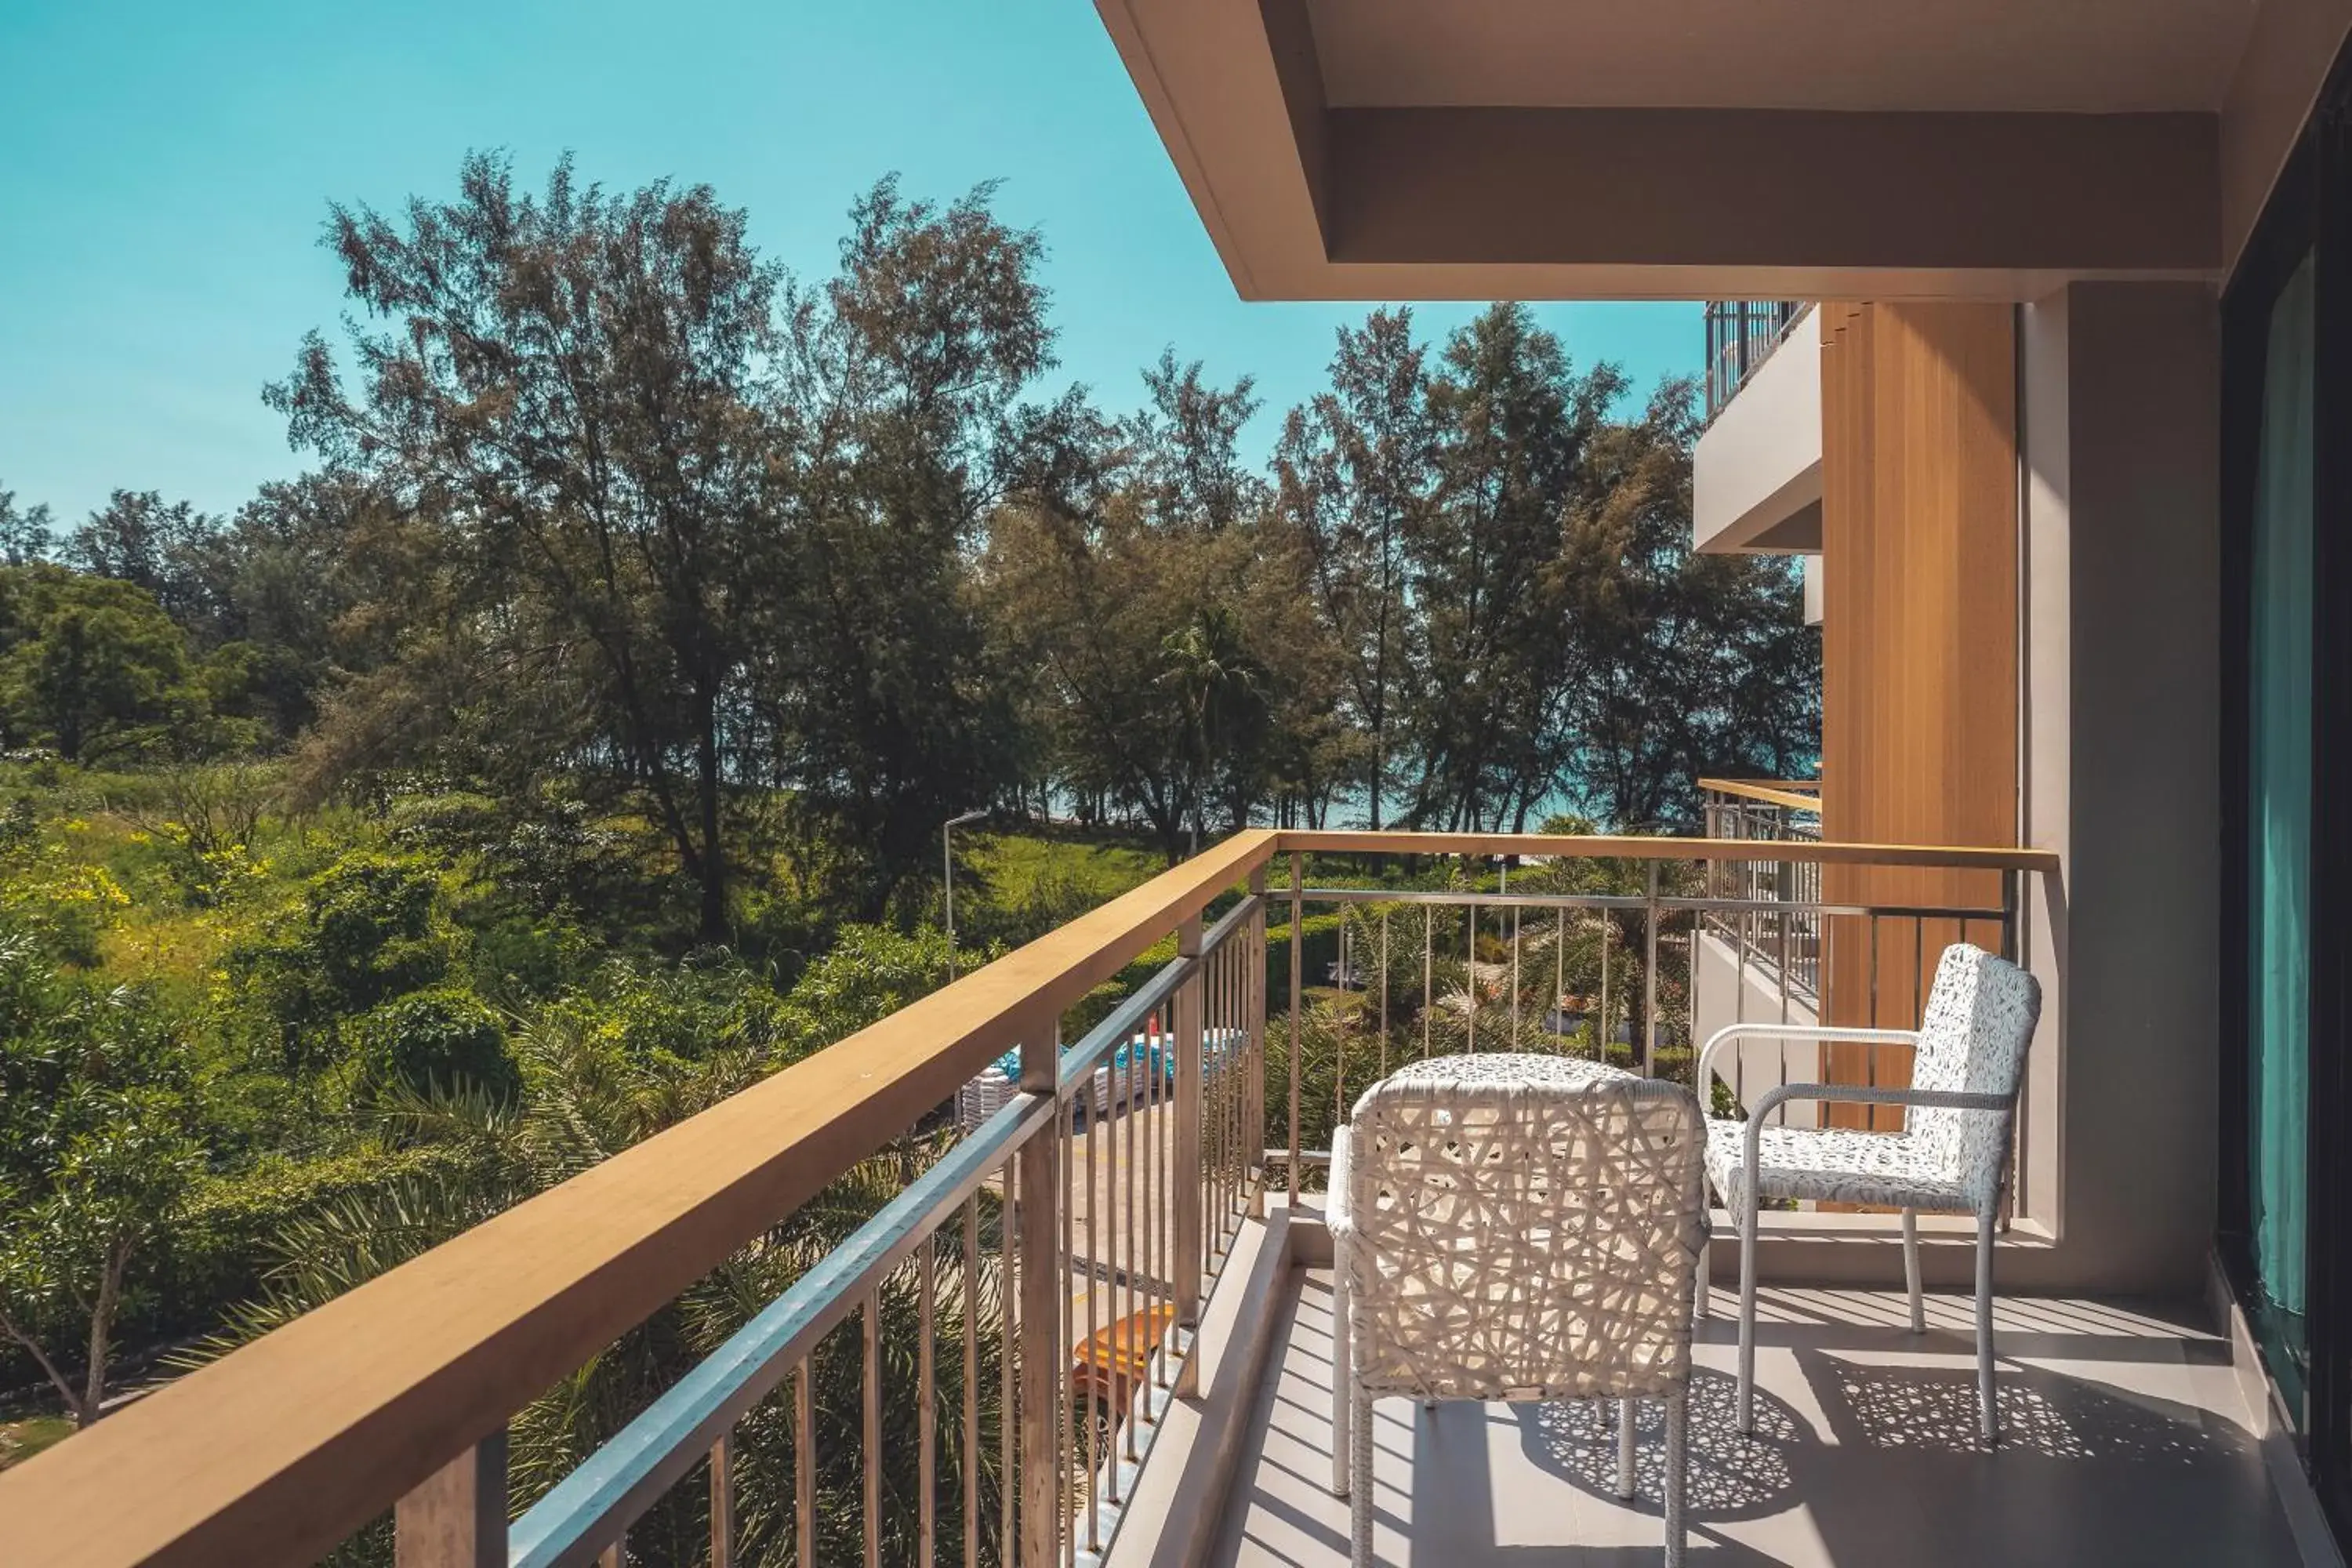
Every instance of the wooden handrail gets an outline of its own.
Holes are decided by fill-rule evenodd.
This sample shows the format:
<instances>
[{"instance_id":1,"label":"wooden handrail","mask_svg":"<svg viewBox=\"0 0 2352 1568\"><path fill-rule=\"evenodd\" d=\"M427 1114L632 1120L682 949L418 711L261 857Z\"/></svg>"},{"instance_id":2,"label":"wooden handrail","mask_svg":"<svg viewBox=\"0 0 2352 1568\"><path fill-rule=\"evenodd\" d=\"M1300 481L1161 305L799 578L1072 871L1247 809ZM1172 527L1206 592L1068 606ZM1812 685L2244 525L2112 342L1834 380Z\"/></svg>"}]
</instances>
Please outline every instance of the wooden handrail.
<instances>
[{"instance_id":1,"label":"wooden handrail","mask_svg":"<svg viewBox=\"0 0 2352 1568\"><path fill-rule=\"evenodd\" d=\"M1818 813L1822 804L1817 782L1811 785L1811 794L1797 786L1793 781L1759 781L1702 778L1696 782L1702 791L1731 795L1772 805L1787 809Z\"/></svg>"},{"instance_id":2,"label":"wooden handrail","mask_svg":"<svg viewBox=\"0 0 2352 1568\"><path fill-rule=\"evenodd\" d=\"M1060 1013L1273 856L1276 834L1241 832L1137 889L849 1037L388 1272L0 1475L0 1563L104 1568L137 1563L311 1563L838 1176L940 1103L1028 1027L1050 1027Z\"/></svg>"},{"instance_id":3,"label":"wooden handrail","mask_svg":"<svg viewBox=\"0 0 2352 1568\"><path fill-rule=\"evenodd\" d=\"M1585 836L1251 830L1234 835L1158 878L862 1031L474 1228L143 1399L0 1477L0 1563L104 1568L134 1564L312 1562L898 1132L1034 1027L1043 1027L1181 922L1282 853L1331 852L1801 861L2054 872L2059 857L2041 850Z\"/></svg>"},{"instance_id":4,"label":"wooden handrail","mask_svg":"<svg viewBox=\"0 0 2352 1568\"><path fill-rule=\"evenodd\" d=\"M1557 836L1533 834L1375 832L1346 830L1283 830L1276 847L1281 852L1370 853L1589 858L1737 860L1834 865L1872 865L1944 868L1962 870L2055 872L2062 862L2056 852L2025 847L1974 847L1905 845L1830 843L1804 840L1714 839L1664 837Z\"/></svg>"}]
</instances>

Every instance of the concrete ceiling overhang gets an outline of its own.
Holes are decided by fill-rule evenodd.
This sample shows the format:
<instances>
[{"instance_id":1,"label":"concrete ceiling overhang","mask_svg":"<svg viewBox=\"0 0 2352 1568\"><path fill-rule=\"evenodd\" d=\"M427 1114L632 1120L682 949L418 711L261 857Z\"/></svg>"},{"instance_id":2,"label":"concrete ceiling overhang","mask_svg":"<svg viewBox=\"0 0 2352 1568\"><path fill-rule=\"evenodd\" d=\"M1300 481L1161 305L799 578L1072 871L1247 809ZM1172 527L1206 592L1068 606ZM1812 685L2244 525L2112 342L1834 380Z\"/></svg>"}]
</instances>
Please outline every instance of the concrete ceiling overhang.
<instances>
[{"instance_id":1,"label":"concrete ceiling overhang","mask_svg":"<svg viewBox=\"0 0 2352 1568\"><path fill-rule=\"evenodd\" d=\"M2074 278L2215 279L2222 267L2220 106L2252 6L2247 0L1100 0L1097 5L1239 291L1250 299L2032 297Z\"/></svg>"}]
</instances>

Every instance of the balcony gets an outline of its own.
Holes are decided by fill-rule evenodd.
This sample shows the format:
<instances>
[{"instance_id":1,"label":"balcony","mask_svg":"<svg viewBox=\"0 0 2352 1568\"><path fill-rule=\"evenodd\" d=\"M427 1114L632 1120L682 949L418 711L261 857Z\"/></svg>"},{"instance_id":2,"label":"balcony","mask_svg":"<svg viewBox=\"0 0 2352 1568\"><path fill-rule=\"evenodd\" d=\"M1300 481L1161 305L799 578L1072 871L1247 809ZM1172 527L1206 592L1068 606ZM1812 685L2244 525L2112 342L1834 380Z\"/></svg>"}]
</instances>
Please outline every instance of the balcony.
<instances>
[{"instance_id":1,"label":"balcony","mask_svg":"<svg viewBox=\"0 0 2352 1568\"><path fill-rule=\"evenodd\" d=\"M1931 1297L1927 1336L1912 1336L1901 1291L1766 1289L1760 1297L1757 1436L1743 1438L1732 1426L1733 1324L1719 1312L1702 1330L1692 1394L1690 1562L1815 1567L1899 1562L1917 1567L2102 1563L2290 1564L2302 1563L2250 1434L2222 1342L2169 1310L2076 1300L2005 1300L1998 1315L2004 1437L1995 1455L1974 1449L1973 1310L1966 1294ZM1375 1551L1384 1564L1656 1563L1661 1552L1657 1433L1644 1430L1633 1503L1613 1497L1616 1422L1585 1406L1441 1405L1433 1411L1393 1400L1377 1407ZM1329 1275L1304 1262L1293 1269L1210 1563L1346 1563L1349 1506L1329 1493Z\"/></svg>"},{"instance_id":2,"label":"balcony","mask_svg":"<svg viewBox=\"0 0 2352 1568\"><path fill-rule=\"evenodd\" d=\"M1339 1563L1347 1512L1328 1493L1329 1238L1318 1217L1331 1130L1367 1082L1412 1058L1507 1048L1583 1053L1685 1080L1705 1020L1749 1013L1752 965L1836 998L1844 964L1865 963L1876 1017L1916 1016L1928 944L1958 936L2017 953L2063 895L2055 856L2035 851L1844 845L1801 835L1801 789L1718 784L1706 840L1251 831L138 1403L0 1479L0 1561L48 1563L397 1562L404 1568L693 1563ZM2000 1449L1976 1451L1966 1299L1937 1297L1924 1339L1905 1327L1893 1215L1792 1213L1767 1216L1758 1437L1727 1431L1728 1300L1701 1329L1692 1498L1695 1551L1723 1563L2298 1561L2231 1359L2196 1302L2122 1302L2032 1293L2053 1247L2052 1173L2021 1152L2017 1201L2001 1245ZM1632 1505L1612 1497L1613 1430L1583 1407L1391 1405L1379 1416L1379 1545L1383 1562L1655 1561L1657 1445ZM614 1413L591 1451L551 1453L524 1416L714 1268L751 1258L786 1283L646 1408ZM813 1255L790 1254L783 1226L813 1199L844 1209L843 1173L887 1151L907 1178ZM1871 900L1840 889L1861 871L1935 872L1965 900ZM1017 1092L958 1131L947 1108L1006 1050L1018 1052ZM1924 1218L1927 1277L1937 1287L1963 1277L1968 1238ZM1734 1065L1742 1099L1816 1064L1774 1048ZM1172 933L1174 956L1119 997L1097 989ZM2053 1073L2034 1077L2021 1119L2048 1118ZM1739 984L1727 995L1709 954L1728 949ZM2063 986L2056 952L2024 954Z\"/></svg>"},{"instance_id":3,"label":"balcony","mask_svg":"<svg viewBox=\"0 0 2352 1568\"><path fill-rule=\"evenodd\" d=\"M1750 375L1760 368L1809 309L1804 303L1790 301L1708 300L1705 307L1706 350L1706 417L1710 422L1727 405Z\"/></svg>"}]
</instances>

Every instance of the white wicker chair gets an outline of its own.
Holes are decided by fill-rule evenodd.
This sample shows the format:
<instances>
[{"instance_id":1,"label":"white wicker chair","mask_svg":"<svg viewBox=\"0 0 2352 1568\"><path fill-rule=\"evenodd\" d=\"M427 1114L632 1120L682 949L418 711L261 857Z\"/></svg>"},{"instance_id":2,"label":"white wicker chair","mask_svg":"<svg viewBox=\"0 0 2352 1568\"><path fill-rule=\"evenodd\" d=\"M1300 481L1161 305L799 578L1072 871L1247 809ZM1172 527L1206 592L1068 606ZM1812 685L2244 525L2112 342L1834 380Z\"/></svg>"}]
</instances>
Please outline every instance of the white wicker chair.
<instances>
[{"instance_id":1,"label":"white wicker chair","mask_svg":"<svg viewBox=\"0 0 2352 1568\"><path fill-rule=\"evenodd\" d=\"M2026 1052L2040 1014L2040 984L2031 973L1971 944L1956 942L1942 953L1919 1031L1738 1024L1717 1032L1702 1050L1695 1080L1705 1096L1727 1050L1742 1037L1906 1044L1914 1048L1913 1082L1907 1089L1794 1082L1768 1090L1748 1106L1746 1121L1709 1120L1706 1160L1708 1175L1741 1235L1738 1421L1741 1432L1752 1432L1757 1216L1761 1198L1863 1204L1901 1209L1912 1331L1925 1331L1916 1217L1918 1211L1969 1213L1977 1219L1976 1306L1981 1432L1988 1447L1997 1441L1991 1314L1992 1244ZM1897 1132L1769 1125L1772 1111L1794 1100L1906 1106L1906 1127ZM1706 1312L1706 1280L1701 1275L1697 1311Z\"/></svg>"},{"instance_id":2,"label":"white wicker chair","mask_svg":"<svg viewBox=\"0 0 2352 1568\"><path fill-rule=\"evenodd\" d=\"M1692 1295L1706 1237L1703 1117L1688 1090L1570 1058L1498 1053L1424 1060L1372 1086L1335 1136L1329 1218L1335 1241L1334 1492L1351 1497L1351 1563L1372 1564L1371 1401L1381 1396L1508 1402L1620 1399L1619 1495L1633 1495L1633 1399L1661 1398L1666 1406L1665 1561L1683 1563L1686 1394L1691 1368Z\"/></svg>"}]
</instances>

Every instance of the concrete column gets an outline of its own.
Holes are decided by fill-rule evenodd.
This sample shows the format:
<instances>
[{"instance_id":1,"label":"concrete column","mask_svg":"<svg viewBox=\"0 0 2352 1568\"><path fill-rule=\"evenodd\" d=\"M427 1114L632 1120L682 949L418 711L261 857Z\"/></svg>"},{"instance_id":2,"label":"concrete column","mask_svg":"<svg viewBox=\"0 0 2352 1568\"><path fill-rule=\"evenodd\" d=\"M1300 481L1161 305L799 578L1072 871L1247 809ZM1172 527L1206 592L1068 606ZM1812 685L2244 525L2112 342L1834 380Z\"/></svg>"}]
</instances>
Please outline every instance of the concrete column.
<instances>
[{"instance_id":1,"label":"concrete column","mask_svg":"<svg viewBox=\"0 0 2352 1568\"><path fill-rule=\"evenodd\" d=\"M2201 284L2077 284L2024 309L2021 346L2025 491L2021 830L2027 843L2061 851L2067 869L2053 899L2030 900L2024 948L2045 989L2043 1026L2034 1046L2025 1165L2025 1212L2056 1231L2052 1251L2003 1263L2003 1279L2081 1289L2175 1291L2197 1289L2214 1226L2219 945L2220 810L2218 330L2215 297Z\"/></svg>"}]
</instances>

